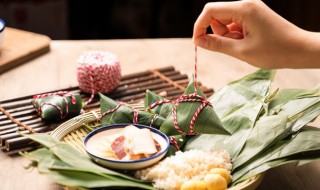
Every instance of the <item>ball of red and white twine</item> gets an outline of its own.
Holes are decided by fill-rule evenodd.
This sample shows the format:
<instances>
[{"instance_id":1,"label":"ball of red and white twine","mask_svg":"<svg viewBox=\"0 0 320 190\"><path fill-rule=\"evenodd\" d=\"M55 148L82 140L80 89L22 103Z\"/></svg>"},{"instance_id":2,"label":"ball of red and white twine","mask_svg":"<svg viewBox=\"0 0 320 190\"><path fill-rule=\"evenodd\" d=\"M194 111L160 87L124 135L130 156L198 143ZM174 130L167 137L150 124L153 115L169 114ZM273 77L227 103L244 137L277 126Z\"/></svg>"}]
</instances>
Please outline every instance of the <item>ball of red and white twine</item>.
<instances>
[{"instance_id":1,"label":"ball of red and white twine","mask_svg":"<svg viewBox=\"0 0 320 190\"><path fill-rule=\"evenodd\" d=\"M91 51L85 53L81 55L77 63L77 77L79 84L80 89L84 92L91 93L91 97L84 103L87 104L91 102L95 94L99 92L102 93L107 93L115 89L119 85L121 78L121 70L120 63L116 55L112 53L104 51Z\"/></svg>"}]
</instances>

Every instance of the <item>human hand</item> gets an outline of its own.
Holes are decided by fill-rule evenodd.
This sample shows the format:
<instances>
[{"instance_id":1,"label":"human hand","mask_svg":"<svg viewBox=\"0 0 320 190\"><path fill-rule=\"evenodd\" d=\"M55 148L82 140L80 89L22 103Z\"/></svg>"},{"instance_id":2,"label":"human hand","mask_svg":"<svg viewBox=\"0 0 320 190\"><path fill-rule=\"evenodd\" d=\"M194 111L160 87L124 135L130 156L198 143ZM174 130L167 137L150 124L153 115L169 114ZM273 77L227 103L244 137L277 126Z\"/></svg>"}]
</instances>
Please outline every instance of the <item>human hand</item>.
<instances>
[{"instance_id":1,"label":"human hand","mask_svg":"<svg viewBox=\"0 0 320 190\"><path fill-rule=\"evenodd\" d=\"M255 66L263 68L283 68L287 67L292 68L320 67L320 37L319 33L308 32L297 27L286 20L274 12L261 1L255 0L242 0L244 1L226 2L220 2L208 3L204 8L194 25L193 41L198 46L206 49L223 53L236 57ZM207 34L206 29L210 26L214 34ZM317 61L316 64L311 61Z\"/></svg>"}]
</instances>

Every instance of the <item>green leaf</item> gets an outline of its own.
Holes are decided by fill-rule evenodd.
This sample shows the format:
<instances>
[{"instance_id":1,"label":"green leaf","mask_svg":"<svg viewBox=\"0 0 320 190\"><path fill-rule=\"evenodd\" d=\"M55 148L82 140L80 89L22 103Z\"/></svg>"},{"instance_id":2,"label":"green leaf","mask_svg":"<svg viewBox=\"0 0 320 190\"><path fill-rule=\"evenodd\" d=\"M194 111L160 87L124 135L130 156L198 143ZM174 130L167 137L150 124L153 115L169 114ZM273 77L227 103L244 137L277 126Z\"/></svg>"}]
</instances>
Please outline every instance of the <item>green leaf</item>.
<instances>
[{"instance_id":1,"label":"green leaf","mask_svg":"<svg viewBox=\"0 0 320 190\"><path fill-rule=\"evenodd\" d=\"M320 115L320 102L318 102L313 105L300 112L300 113L294 116L294 120L293 118L291 118L292 122L292 124L290 127L293 132L294 130L294 132L299 130L304 126L315 119Z\"/></svg>"},{"instance_id":2,"label":"green leaf","mask_svg":"<svg viewBox=\"0 0 320 190\"><path fill-rule=\"evenodd\" d=\"M210 97L209 100L212 103L217 114L221 119L225 129L232 134L231 136L221 135L201 135L193 137L185 146L185 150L196 149L204 149L209 150L212 148L225 148L229 153L233 159L238 155L246 141L246 140L252 129L264 105L264 99L269 95L272 81L274 79L275 71L269 70L259 70L241 79L228 84Z\"/></svg>"},{"instance_id":3,"label":"green leaf","mask_svg":"<svg viewBox=\"0 0 320 190\"><path fill-rule=\"evenodd\" d=\"M219 117L222 118L235 108L239 107L245 104L254 99L264 99L269 93L271 85L275 75L275 71L271 70L264 70L260 69L255 72L248 75L243 78L230 83L211 96L209 100L213 105L216 112Z\"/></svg>"},{"instance_id":4,"label":"green leaf","mask_svg":"<svg viewBox=\"0 0 320 190\"><path fill-rule=\"evenodd\" d=\"M283 139L283 134L285 133L286 129L287 120L287 116L277 115L273 115L275 116L262 117L258 120L255 126L247 139L242 151L239 155L233 162L233 170L247 162L249 162L254 159L257 155L265 150L271 146L277 141Z\"/></svg>"},{"instance_id":5,"label":"green leaf","mask_svg":"<svg viewBox=\"0 0 320 190\"><path fill-rule=\"evenodd\" d=\"M45 147L49 148L57 144L61 143L61 142L47 134L40 133L37 133L33 134L21 134L21 135L33 140L37 142Z\"/></svg>"},{"instance_id":6,"label":"green leaf","mask_svg":"<svg viewBox=\"0 0 320 190\"><path fill-rule=\"evenodd\" d=\"M192 81L191 79L184 93L184 95L187 94L191 94L195 93L195 86L194 77L192 77ZM205 95L199 86L197 84L197 94L200 96L205 98Z\"/></svg>"},{"instance_id":7,"label":"green leaf","mask_svg":"<svg viewBox=\"0 0 320 190\"><path fill-rule=\"evenodd\" d=\"M45 148L40 148L36 150L31 152L20 152L20 156L21 155L28 158L29 159L36 162L39 162L44 158L49 155L52 155L52 153L49 149Z\"/></svg>"},{"instance_id":8,"label":"green leaf","mask_svg":"<svg viewBox=\"0 0 320 190\"><path fill-rule=\"evenodd\" d=\"M262 101L253 100L242 106L232 113L231 113L222 120L223 124L226 128L233 135L227 136L229 135L201 135L193 137L188 141L185 147L185 150L196 149L202 149L209 150L213 148L223 148L227 150L233 160L237 155L238 155L245 143L251 131L260 112L262 105Z\"/></svg>"},{"instance_id":9,"label":"green leaf","mask_svg":"<svg viewBox=\"0 0 320 190\"><path fill-rule=\"evenodd\" d=\"M303 160L305 154L309 160L308 153L313 152L318 152L317 155L312 154L312 156L316 156L316 158L320 158L320 141L316 140L320 138L320 129L313 127L309 127L305 126L298 133L294 135L290 138L284 139L278 142L273 146L264 151L260 156L246 165L242 165L240 169L238 169L232 173L234 183L238 183L238 182L242 181L244 175L245 175L249 172L252 174L257 174L265 171L271 167L268 166L273 166L275 167L282 164L281 162L285 160L287 162L293 160L295 161L300 159ZM274 164L266 164L270 162ZM252 172L253 168L255 172L255 173ZM259 167L261 169L255 169ZM279 161L279 163L276 162Z\"/></svg>"},{"instance_id":10,"label":"green leaf","mask_svg":"<svg viewBox=\"0 0 320 190\"><path fill-rule=\"evenodd\" d=\"M204 149L209 150L212 148L223 148L227 150L233 159L238 155L246 141L246 140L252 129L264 105L264 100L269 94L273 78L274 80L275 71L269 70L259 70L241 79L228 84L210 97L209 100L212 103L217 114L221 119L225 129L232 134L231 136L217 135L200 135L192 138L185 147L186 150L194 149Z\"/></svg>"},{"instance_id":11,"label":"green leaf","mask_svg":"<svg viewBox=\"0 0 320 190\"><path fill-rule=\"evenodd\" d=\"M165 118L169 115L172 110L174 106L174 104L172 103L163 103L165 104L158 105L151 109L153 112L154 113L159 115L164 118ZM145 108L147 108L154 103L159 101L164 100L164 98L148 90L146 91L145 102Z\"/></svg>"},{"instance_id":12,"label":"green leaf","mask_svg":"<svg viewBox=\"0 0 320 190\"><path fill-rule=\"evenodd\" d=\"M232 184L235 185L256 175L266 171L272 168L291 163L296 163L297 166L299 166L310 162L315 160L320 159L320 151L318 150L314 151L310 151L306 153L302 153L297 155L281 158L269 161L260 165L257 167L251 170L235 182Z\"/></svg>"},{"instance_id":13,"label":"green leaf","mask_svg":"<svg viewBox=\"0 0 320 190\"><path fill-rule=\"evenodd\" d=\"M109 180L102 176L92 173L84 172L80 171L58 170L57 171L53 171L47 174L48 177L53 180L62 185L70 187L76 187L91 188L112 187L136 187L144 189L154 189L152 186L141 183L131 182L132 181L114 180Z\"/></svg>"},{"instance_id":14,"label":"green leaf","mask_svg":"<svg viewBox=\"0 0 320 190\"><path fill-rule=\"evenodd\" d=\"M319 87L317 87L313 89L285 89L279 90L279 92L277 96L269 102L269 110L270 114L268 115L271 115L278 112L284 104L288 103L290 100L317 97L319 96Z\"/></svg>"}]
</instances>

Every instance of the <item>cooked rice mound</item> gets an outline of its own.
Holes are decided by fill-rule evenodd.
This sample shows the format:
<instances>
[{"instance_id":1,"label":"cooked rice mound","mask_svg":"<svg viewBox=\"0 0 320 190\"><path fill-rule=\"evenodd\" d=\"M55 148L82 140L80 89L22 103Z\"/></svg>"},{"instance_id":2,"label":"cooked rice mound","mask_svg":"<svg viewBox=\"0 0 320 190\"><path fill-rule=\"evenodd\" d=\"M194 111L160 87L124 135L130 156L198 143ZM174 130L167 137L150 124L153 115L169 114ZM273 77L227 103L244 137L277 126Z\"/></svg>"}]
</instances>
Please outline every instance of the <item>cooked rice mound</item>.
<instances>
[{"instance_id":1,"label":"cooked rice mound","mask_svg":"<svg viewBox=\"0 0 320 190\"><path fill-rule=\"evenodd\" d=\"M217 149L210 152L206 152L201 150L192 150L184 152L179 151L173 156L167 158L157 164L153 166L136 172L135 175L139 179L147 181L152 181L154 187L158 189L173 190L180 189L181 186L185 181L193 179L199 180L203 180L205 176L211 169L216 168L224 168L229 171L231 171L232 167L230 156L225 150Z\"/></svg>"}]
</instances>

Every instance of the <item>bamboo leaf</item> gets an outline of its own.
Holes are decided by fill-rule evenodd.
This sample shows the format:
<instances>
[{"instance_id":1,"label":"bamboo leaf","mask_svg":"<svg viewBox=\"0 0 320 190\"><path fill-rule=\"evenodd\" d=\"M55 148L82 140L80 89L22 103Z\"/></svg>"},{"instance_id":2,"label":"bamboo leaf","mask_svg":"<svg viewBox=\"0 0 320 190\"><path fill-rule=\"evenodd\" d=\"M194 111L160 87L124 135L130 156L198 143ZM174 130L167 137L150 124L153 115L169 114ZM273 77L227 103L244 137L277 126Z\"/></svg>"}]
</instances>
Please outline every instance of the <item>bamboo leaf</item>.
<instances>
[{"instance_id":1,"label":"bamboo leaf","mask_svg":"<svg viewBox=\"0 0 320 190\"><path fill-rule=\"evenodd\" d=\"M164 118L165 118L169 115L172 110L174 106L174 104L172 103L166 103L159 105L152 108L153 113L157 114ZM146 108L156 102L163 100L164 98L148 90L146 91L145 102L145 108Z\"/></svg>"},{"instance_id":2,"label":"bamboo leaf","mask_svg":"<svg viewBox=\"0 0 320 190\"><path fill-rule=\"evenodd\" d=\"M222 118L235 108L243 105L254 99L264 99L269 93L271 84L273 80L275 75L275 71L271 70L263 70L261 69L243 78L230 83L211 96L209 99L210 102L213 103L215 111L220 118Z\"/></svg>"},{"instance_id":3,"label":"bamboo leaf","mask_svg":"<svg viewBox=\"0 0 320 190\"><path fill-rule=\"evenodd\" d=\"M20 152L20 156L21 155L28 158L29 159L36 162L40 162L41 160L47 156L52 154L52 153L49 149L45 148L40 148L36 150L31 152Z\"/></svg>"},{"instance_id":4,"label":"bamboo leaf","mask_svg":"<svg viewBox=\"0 0 320 190\"><path fill-rule=\"evenodd\" d=\"M271 168L268 166L273 166L275 167L281 164L284 160L289 162L289 161L293 160L295 161L301 159L302 161L305 155L309 160L308 156L310 152L318 152L318 154L311 156L316 156L316 158L320 158L320 141L314 139L320 139L320 129L318 128L305 126L298 132L300 133L295 134L290 138L284 139L278 142L273 146L269 148L262 154L254 160L249 163L245 165L241 166L241 168L236 170L232 173L234 183L240 182L243 176L245 176L249 172L253 175L252 169L257 174L265 171L265 170ZM268 165L269 162L274 164ZM254 169L260 167L260 169ZM279 161L279 163L276 162Z\"/></svg>"},{"instance_id":5,"label":"bamboo leaf","mask_svg":"<svg viewBox=\"0 0 320 190\"><path fill-rule=\"evenodd\" d=\"M236 181L237 182L232 184L234 185L250 178L258 174L273 168L283 165L291 163L296 163L297 166L301 166L302 165L318 159L320 159L320 151L318 150L314 151L311 151L306 153L302 153L298 155L282 158L269 161L251 170L242 177Z\"/></svg>"},{"instance_id":6,"label":"bamboo leaf","mask_svg":"<svg viewBox=\"0 0 320 190\"><path fill-rule=\"evenodd\" d=\"M276 115L274 116L263 117L258 120L255 126L249 136L240 154L233 162L233 170L247 162L254 159L257 155L265 150L269 147L273 145L272 143L277 142L277 139L283 139L283 134L285 133L286 129L287 120L287 116Z\"/></svg>"},{"instance_id":7,"label":"bamboo leaf","mask_svg":"<svg viewBox=\"0 0 320 190\"><path fill-rule=\"evenodd\" d=\"M279 90L279 92L277 96L269 102L269 109L270 115L271 115L280 111L282 105L283 105L289 102L290 100L307 98L318 97L319 95L320 90L319 87L317 87L313 89L285 89Z\"/></svg>"},{"instance_id":8,"label":"bamboo leaf","mask_svg":"<svg viewBox=\"0 0 320 190\"><path fill-rule=\"evenodd\" d=\"M194 77L192 77L192 81L191 79L185 91L184 90L184 94L191 94L195 93L195 86ZM200 96L205 98L205 95L199 86L197 84L197 94Z\"/></svg>"},{"instance_id":9,"label":"bamboo leaf","mask_svg":"<svg viewBox=\"0 0 320 190\"><path fill-rule=\"evenodd\" d=\"M219 117L220 117L226 130L232 134L231 136L219 135L202 135L196 136L190 139L185 146L185 150L196 149L208 149L218 147L225 148L229 153L233 159L238 155L246 141L246 140L252 129L263 107L264 100L269 94L271 84L275 74L275 71L269 70L259 70L243 78L228 84L208 99L214 104L214 109ZM203 144L207 144L204 148Z\"/></svg>"},{"instance_id":10,"label":"bamboo leaf","mask_svg":"<svg viewBox=\"0 0 320 190\"><path fill-rule=\"evenodd\" d=\"M317 118L320 114L320 102L317 102L317 103L313 105L301 112L300 112L298 116L297 114L295 119L292 123L292 127L291 125L290 127L293 132L299 131L302 127L306 125L310 122Z\"/></svg>"},{"instance_id":11,"label":"bamboo leaf","mask_svg":"<svg viewBox=\"0 0 320 190\"><path fill-rule=\"evenodd\" d=\"M281 109L278 114L284 114L288 115L289 119L291 118L292 122L293 121L297 119L294 119L294 116L298 115L314 105L320 102L320 97L313 97L311 98L307 97L309 98L297 99L291 100L287 103L282 106Z\"/></svg>"},{"instance_id":12,"label":"bamboo leaf","mask_svg":"<svg viewBox=\"0 0 320 190\"><path fill-rule=\"evenodd\" d=\"M272 158L275 159L281 157L274 152L278 152L285 153L282 149L285 145L289 143L288 139L291 141L290 136L301 129L305 125L316 118L320 113L320 104L317 97L310 98L306 97L303 99L298 99L291 101L287 102L284 106L284 108L286 104L291 104L289 107L294 110L293 105L297 105L295 111L293 111L288 108L283 109L279 114L291 114L291 116L296 118L292 122L288 122L285 130L278 137L273 139L273 142L268 145L272 145L277 144L271 148L268 147L261 151L261 154L251 154L256 156L251 158L249 162L245 164L243 163L238 163L238 165L236 160L235 163L235 168L232 168L236 171L233 179L237 180L237 175L241 176L247 171L255 167L254 164L258 165L264 163L268 158L272 159L271 155L276 156ZM303 147L300 152L296 152L297 155L303 154ZM265 136L264 141L270 133L265 132ZM237 169L240 165L242 169L237 173ZM291 113L301 112L295 116ZM259 137L255 137L255 139L259 139ZM291 144L295 142L294 140ZM306 99L306 101L302 100ZM299 101L299 103L296 102ZM313 129L315 128L310 128Z\"/></svg>"},{"instance_id":13,"label":"bamboo leaf","mask_svg":"<svg viewBox=\"0 0 320 190\"><path fill-rule=\"evenodd\" d=\"M37 142L45 147L49 148L57 144L61 143L61 142L47 134L37 133L31 135L29 134L22 134L21 132L21 135L33 140ZM34 152L35 155L38 152ZM41 149L40 152L42 151Z\"/></svg>"},{"instance_id":14,"label":"bamboo leaf","mask_svg":"<svg viewBox=\"0 0 320 190\"><path fill-rule=\"evenodd\" d=\"M141 183L137 183L128 181L116 180L109 180L102 176L97 175L97 174L79 171L57 170L58 171L53 171L47 174L46 175L51 179L62 185L70 187L94 188L109 187L126 187L124 188L132 187L136 187L144 189L155 189L152 186Z\"/></svg>"},{"instance_id":15,"label":"bamboo leaf","mask_svg":"<svg viewBox=\"0 0 320 190\"><path fill-rule=\"evenodd\" d=\"M185 150L196 149L202 149L209 150L213 148L223 148L227 150L233 160L238 155L245 143L253 127L258 116L262 106L262 102L260 101L253 100L244 105L237 110L230 114L222 120L223 124L226 128L232 134L231 136L221 135L201 135L193 137L188 141L185 147ZM205 148L203 145L206 144Z\"/></svg>"}]
</instances>

